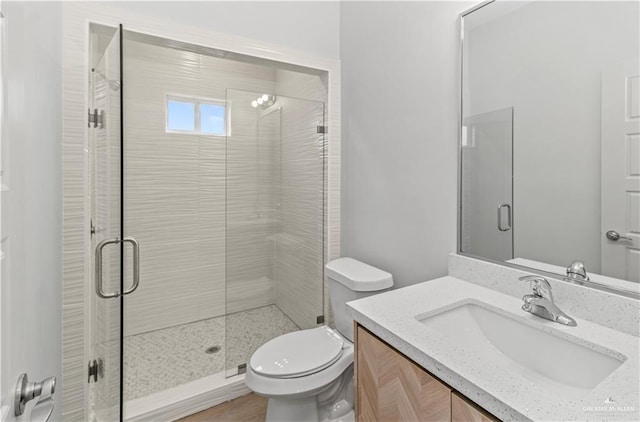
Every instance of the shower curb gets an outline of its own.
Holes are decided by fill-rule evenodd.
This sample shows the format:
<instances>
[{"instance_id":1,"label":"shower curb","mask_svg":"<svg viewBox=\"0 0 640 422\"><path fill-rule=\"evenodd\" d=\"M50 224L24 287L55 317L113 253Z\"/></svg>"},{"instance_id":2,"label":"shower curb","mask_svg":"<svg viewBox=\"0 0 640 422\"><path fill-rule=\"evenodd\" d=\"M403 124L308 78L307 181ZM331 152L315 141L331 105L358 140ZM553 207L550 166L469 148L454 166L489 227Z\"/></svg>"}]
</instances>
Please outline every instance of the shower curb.
<instances>
[{"instance_id":1,"label":"shower curb","mask_svg":"<svg viewBox=\"0 0 640 422\"><path fill-rule=\"evenodd\" d=\"M244 374L238 375L228 378L227 379L223 372L212 375L144 397L125 402L125 422L131 422L171 422L247 394L251 393L244 381Z\"/></svg>"}]
</instances>

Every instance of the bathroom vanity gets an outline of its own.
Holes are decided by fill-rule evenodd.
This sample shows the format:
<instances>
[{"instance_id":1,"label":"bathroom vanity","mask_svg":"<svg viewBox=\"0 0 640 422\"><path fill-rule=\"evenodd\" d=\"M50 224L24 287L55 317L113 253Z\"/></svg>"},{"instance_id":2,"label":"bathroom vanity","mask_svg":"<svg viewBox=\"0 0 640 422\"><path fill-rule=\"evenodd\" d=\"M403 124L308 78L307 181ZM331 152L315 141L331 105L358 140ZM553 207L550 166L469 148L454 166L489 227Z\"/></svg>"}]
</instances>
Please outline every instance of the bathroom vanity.
<instances>
[{"instance_id":1,"label":"bathroom vanity","mask_svg":"<svg viewBox=\"0 0 640 422\"><path fill-rule=\"evenodd\" d=\"M501 279L482 267L488 263L478 263L475 273L495 283L492 288L449 276L380 294L348 304L355 322L356 338L356 413L359 421L396 419L403 420L463 420L484 421L507 420L640 420L640 384L639 373L640 339L624 328L617 329L593 311L593 318L585 318L585 309L595 309L596 300L600 309L618 310L617 317L623 316L625 310L638 314L637 303L625 308L628 299L614 296L593 298L603 292L550 280L557 294L558 305L576 320L578 326L570 327L522 311L522 298L531 288L527 283L518 284L519 289L511 292L501 291ZM518 276L517 271L495 265L495 270L503 272L502 279ZM457 256L452 261L471 259Z\"/></svg>"},{"instance_id":2,"label":"bathroom vanity","mask_svg":"<svg viewBox=\"0 0 640 422\"><path fill-rule=\"evenodd\" d=\"M483 422L499 420L453 389L360 325L355 323L357 357L356 362L356 418L360 421L392 420L439 421L466 421Z\"/></svg>"}]
</instances>

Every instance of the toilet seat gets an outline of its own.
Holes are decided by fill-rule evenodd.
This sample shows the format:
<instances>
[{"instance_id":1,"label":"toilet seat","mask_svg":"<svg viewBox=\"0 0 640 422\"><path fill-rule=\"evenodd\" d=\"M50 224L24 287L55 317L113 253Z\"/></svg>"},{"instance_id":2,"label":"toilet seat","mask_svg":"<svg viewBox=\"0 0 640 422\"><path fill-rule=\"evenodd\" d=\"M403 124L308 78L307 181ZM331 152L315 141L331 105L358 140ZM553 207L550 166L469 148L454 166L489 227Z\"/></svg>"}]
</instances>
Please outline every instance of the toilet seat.
<instances>
[{"instance_id":1,"label":"toilet seat","mask_svg":"<svg viewBox=\"0 0 640 422\"><path fill-rule=\"evenodd\" d=\"M247 365L247 371L245 375L245 383L253 392L266 397L276 397L292 399L307 397L324 390L328 386L337 381L339 377L353 365L354 361L354 345L345 339L345 346L337 361L324 369L315 373L300 377L288 378L277 378L264 376L255 372L250 365Z\"/></svg>"},{"instance_id":2,"label":"toilet seat","mask_svg":"<svg viewBox=\"0 0 640 422\"><path fill-rule=\"evenodd\" d=\"M326 326L293 332L276 338L264 344L252 356L249 363L252 370L257 374L271 378L294 378L303 377L321 371L335 363L341 357L344 344L343 338L333 330Z\"/></svg>"}]
</instances>

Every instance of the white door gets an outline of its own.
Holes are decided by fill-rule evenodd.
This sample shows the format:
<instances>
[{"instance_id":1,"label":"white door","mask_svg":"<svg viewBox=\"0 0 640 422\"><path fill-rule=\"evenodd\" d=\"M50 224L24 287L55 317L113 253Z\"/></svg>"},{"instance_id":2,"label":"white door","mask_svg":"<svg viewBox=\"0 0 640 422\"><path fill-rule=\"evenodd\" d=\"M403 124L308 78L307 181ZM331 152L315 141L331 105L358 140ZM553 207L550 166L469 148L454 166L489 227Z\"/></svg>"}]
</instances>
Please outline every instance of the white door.
<instances>
[{"instance_id":1,"label":"white door","mask_svg":"<svg viewBox=\"0 0 640 422\"><path fill-rule=\"evenodd\" d=\"M7 221L6 223L9 190L5 174L6 146L5 113L5 93L4 84L5 76L2 70L2 66L5 50L4 45L6 37L2 18L0 18L0 421L8 420L11 409L7 399L4 397L8 395L5 391L10 384L6 380L7 376L5 374L7 370L5 362L8 361L9 349L5 339L8 335L6 328L8 318L7 305L4 304L7 295L6 290L3 286L9 286L6 253L8 248Z\"/></svg>"},{"instance_id":2,"label":"white door","mask_svg":"<svg viewBox=\"0 0 640 422\"><path fill-rule=\"evenodd\" d=\"M56 376L55 407L50 421L62 421L61 354L61 277L61 235L62 229L60 164L57 159L61 147L61 65L59 33L60 3L2 2L2 10L6 16L0 20L1 91L0 116L1 174L0 178L1 194L0 249L4 255L0 262L0 419L4 422L29 421L32 409L38 399L29 402L22 416L15 416L14 393L19 375L26 372L31 383Z\"/></svg>"},{"instance_id":3,"label":"white door","mask_svg":"<svg viewBox=\"0 0 640 422\"><path fill-rule=\"evenodd\" d=\"M601 211L601 266L603 275L640 282L640 59L635 59L605 71L602 76L601 165L602 170Z\"/></svg>"}]
</instances>

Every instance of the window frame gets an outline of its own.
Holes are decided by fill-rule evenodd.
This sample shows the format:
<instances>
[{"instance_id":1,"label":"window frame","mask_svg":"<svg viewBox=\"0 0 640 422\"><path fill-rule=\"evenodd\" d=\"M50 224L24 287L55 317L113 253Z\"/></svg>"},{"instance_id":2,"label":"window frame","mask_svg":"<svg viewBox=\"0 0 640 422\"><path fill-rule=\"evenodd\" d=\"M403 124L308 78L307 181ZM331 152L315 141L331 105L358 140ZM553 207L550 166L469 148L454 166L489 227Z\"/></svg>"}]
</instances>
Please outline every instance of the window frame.
<instances>
[{"instance_id":1,"label":"window frame","mask_svg":"<svg viewBox=\"0 0 640 422\"><path fill-rule=\"evenodd\" d=\"M165 93L164 103L165 119L165 133L172 134L194 135L221 138L225 138L231 135L231 121L230 102L219 99L194 96L187 96L183 94L179 94ZM190 103L194 105L194 130L178 130L169 128L169 101L173 101L185 103ZM224 110L224 134L218 134L202 132L201 119L201 105L223 106Z\"/></svg>"}]
</instances>

